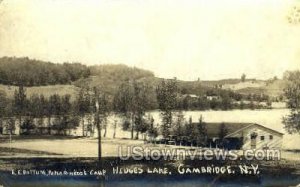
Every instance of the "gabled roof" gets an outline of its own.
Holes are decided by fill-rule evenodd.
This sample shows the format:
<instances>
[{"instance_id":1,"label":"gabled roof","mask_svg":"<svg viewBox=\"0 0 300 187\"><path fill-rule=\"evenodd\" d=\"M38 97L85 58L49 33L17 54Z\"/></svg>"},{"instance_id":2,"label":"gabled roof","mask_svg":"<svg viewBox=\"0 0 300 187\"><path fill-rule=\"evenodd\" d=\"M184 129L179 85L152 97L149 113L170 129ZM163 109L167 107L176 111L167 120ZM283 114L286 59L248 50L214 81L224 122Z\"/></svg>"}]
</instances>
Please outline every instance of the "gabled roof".
<instances>
[{"instance_id":1,"label":"gabled roof","mask_svg":"<svg viewBox=\"0 0 300 187\"><path fill-rule=\"evenodd\" d=\"M244 129L246 129L254 125L260 127L278 134L283 135L283 133L281 133L272 129L268 128L258 124L252 123L244 123L228 122L224 123L220 122L218 123L205 123L206 125L207 133L208 137L212 138L213 137L218 137L220 132L221 124L224 124L226 129L227 129L227 136L231 136L231 134L234 134Z\"/></svg>"},{"instance_id":2,"label":"gabled roof","mask_svg":"<svg viewBox=\"0 0 300 187\"><path fill-rule=\"evenodd\" d=\"M220 132L221 124L224 124L226 129L227 129L227 134L231 134L239 130L240 129L244 128L250 125L252 125L252 123L225 123L219 122L221 123L206 123L206 127L208 136L211 137L218 137Z\"/></svg>"}]
</instances>

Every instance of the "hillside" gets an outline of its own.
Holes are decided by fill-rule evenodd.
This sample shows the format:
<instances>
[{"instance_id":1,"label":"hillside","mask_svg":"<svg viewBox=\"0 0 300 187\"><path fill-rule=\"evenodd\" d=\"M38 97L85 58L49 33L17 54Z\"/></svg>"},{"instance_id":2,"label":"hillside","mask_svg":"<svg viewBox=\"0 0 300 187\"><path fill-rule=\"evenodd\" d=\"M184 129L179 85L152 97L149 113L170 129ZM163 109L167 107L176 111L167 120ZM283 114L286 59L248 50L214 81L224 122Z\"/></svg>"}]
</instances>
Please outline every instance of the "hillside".
<instances>
[{"instance_id":1,"label":"hillside","mask_svg":"<svg viewBox=\"0 0 300 187\"><path fill-rule=\"evenodd\" d=\"M267 95L271 97L279 97L283 94L283 90L285 85L285 81L283 80L274 80L272 81L255 81L240 83L229 85L224 86L225 88L234 90L235 91L238 93L243 94L263 94Z\"/></svg>"},{"instance_id":2,"label":"hillside","mask_svg":"<svg viewBox=\"0 0 300 187\"><path fill-rule=\"evenodd\" d=\"M78 63L69 63L57 64L50 62L46 62L25 57L26 58L6 57L2 57L0 60L0 84L9 85L39 86L51 85L64 84L68 84L81 78L85 78L90 76L90 69L85 65Z\"/></svg>"},{"instance_id":3,"label":"hillside","mask_svg":"<svg viewBox=\"0 0 300 187\"><path fill-rule=\"evenodd\" d=\"M162 79L155 76L153 72L135 67L131 67L121 64L108 64L89 66L83 65L79 63L69 63L59 64L26 58L2 57L0 60L0 90L5 91L8 97L12 97L15 89L15 85L24 84L27 88L27 92L28 96L35 94L42 94L46 96L57 94L61 95L70 94L72 99L75 98L80 87L99 87L104 92L111 96L115 94L118 88L122 83L133 80L144 83L153 87L153 91L149 94L155 97L155 87L159 84ZM285 81L276 79L265 80L247 79L243 82L239 79L210 80L188 81L177 80L180 94L187 94L204 95L210 93L215 93L216 90L229 90L238 94L246 95L253 94L259 95L264 94L273 97L278 97L282 95Z\"/></svg>"},{"instance_id":4,"label":"hillside","mask_svg":"<svg viewBox=\"0 0 300 187\"><path fill-rule=\"evenodd\" d=\"M126 81L133 80L140 82L148 82L151 86L152 84L152 80L156 79L153 73L149 71L134 67L129 67L125 65L121 64L111 65L113 64L109 64L105 65L89 66L90 70L91 74L92 75L87 78L80 79L72 83L76 86L79 87L83 87L87 86L92 87L98 87L108 94L113 95L121 84Z\"/></svg>"},{"instance_id":5,"label":"hillside","mask_svg":"<svg viewBox=\"0 0 300 187\"><path fill-rule=\"evenodd\" d=\"M29 97L35 94L39 95L42 94L46 97L48 97L52 95L57 94L61 96L66 94L70 94L72 100L75 99L78 92L79 88L73 85L51 85L47 86L40 86L30 87L26 87L26 93L28 97ZM1 85L0 83L0 91L4 91L5 92L7 97L12 99L14 95L14 93L17 88L17 86L13 86Z\"/></svg>"},{"instance_id":6,"label":"hillside","mask_svg":"<svg viewBox=\"0 0 300 187\"><path fill-rule=\"evenodd\" d=\"M217 85L233 85L241 83L241 79L224 79L220 80L202 80L201 83L203 86L211 87L215 87ZM249 82L256 81L256 79L246 79L247 83L249 80Z\"/></svg>"},{"instance_id":7,"label":"hillside","mask_svg":"<svg viewBox=\"0 0 300 187\"><path fill-rule=\"evenodd\" d=\"M71 63L55 64L55 63L26 58L6 57L2 57L0 60L0 90L4 91L9 98L12 98L17 85L24 85L26 88L26 92L29 97L34 94L42 94L47 97L54 94L63 95L70 94L72 100L76 97L79 89L86 86L95 87L93 86L100 87L100 89L110 95L114 94L122 82L130 80L134 80L139 81L145 79L156 79L153 73L147 70L145 70L120 64L113 65L109 64L90 66L83 65L79 63Z\"/></svg>"}]
</instances>

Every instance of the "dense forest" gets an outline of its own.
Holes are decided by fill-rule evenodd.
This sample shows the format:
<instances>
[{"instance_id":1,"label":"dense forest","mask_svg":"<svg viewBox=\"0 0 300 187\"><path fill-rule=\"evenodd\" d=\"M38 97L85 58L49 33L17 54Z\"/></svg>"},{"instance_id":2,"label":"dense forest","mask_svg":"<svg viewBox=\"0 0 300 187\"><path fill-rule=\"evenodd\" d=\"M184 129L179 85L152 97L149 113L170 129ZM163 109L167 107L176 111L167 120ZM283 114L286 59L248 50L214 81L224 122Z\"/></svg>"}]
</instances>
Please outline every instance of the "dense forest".
<instances>
[{"instance_id":1,"label":"dense forest","mask_svg":"<svg viewBox=\"0 0 300 187\"><path fill-rule=\"evenodd\" d=\"M70 63L56 64L49 62L45 62L37 60L33 60L26 57L27 58L2 57L0 60L0 84L11 85L38 86L45 85L64 84L68 84L72 82L81 78L85 78L90 76L90 69L86 66L79 63Z\"/></svg>"},{"instance_id":2,"label":"dense forest","mask_svg":"<svg viewBox=\"0 0 300 187\"><path fill-rule=\"evenodd\" d=\"M135 67L131 68L125 65L119 64L115 65L109 64L106 64L102 65L98 65L90 66L90 71L92 76L100 76L104 78L105 77L108 79L120 80L139 79L147 77L154 77L154 73L150 71L141 69Z\"/></svg>"},{"instance_id":3,"label":"dense forest","mask_svg":"<svg viewBox=\"0 0 300 187\"><path fill-rule=\"evenodd\" d=\"M80 63L69 63L57 64L50 62L46 62L38 60L29 59L29 58L2 57L0 60L0 84L8 85L39 86L50 85L63 84L67 84L90 77L98 77L102 79L112 80L117 81L121 80L122 81L132 79L137 79L145 77L154 77L153 73L149 71L140 69L134 67L130 68L124 65L105 65L87 66Z\"/></svg>"}]
</instances>

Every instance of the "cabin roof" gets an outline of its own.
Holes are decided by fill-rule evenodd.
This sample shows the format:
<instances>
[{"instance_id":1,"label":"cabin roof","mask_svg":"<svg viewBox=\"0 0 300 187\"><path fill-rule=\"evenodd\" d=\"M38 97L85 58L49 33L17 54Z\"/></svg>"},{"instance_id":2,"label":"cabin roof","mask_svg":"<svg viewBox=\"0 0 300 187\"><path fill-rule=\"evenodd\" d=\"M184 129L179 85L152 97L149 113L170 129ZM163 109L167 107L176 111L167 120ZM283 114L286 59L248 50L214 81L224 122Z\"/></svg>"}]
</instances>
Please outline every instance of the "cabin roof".
<instances>
[{"instance_id":1,"label":"cabin roof","mask_svg":"<svg viewBox=\"0 0 300 187\"><path fill-rule=\"evenodd\" d=\"M283 135L284 134L277 131L266 127L258 124L252 123L244 123L228 122L224 123L220 122L218 123L205 123L206 125L207 133L209 137L218 137L219 135L221 124L224 124L226 129L227 129L227 136L231 136L230 135L242 130L250 127L254 125L268 130L273 132L277 134Z\"/></svg>"}]
</instances>

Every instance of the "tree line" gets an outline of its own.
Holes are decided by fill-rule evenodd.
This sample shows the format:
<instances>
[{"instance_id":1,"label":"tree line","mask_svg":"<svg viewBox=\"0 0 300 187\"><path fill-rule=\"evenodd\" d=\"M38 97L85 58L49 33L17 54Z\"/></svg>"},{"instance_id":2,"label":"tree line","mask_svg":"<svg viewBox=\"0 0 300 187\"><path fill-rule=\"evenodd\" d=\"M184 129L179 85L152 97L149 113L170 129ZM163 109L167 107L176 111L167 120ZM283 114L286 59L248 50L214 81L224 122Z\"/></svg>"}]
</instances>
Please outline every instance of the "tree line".
<instances>
[{"instance_id":1,"label":"tree line","mask_svg":"<svg viewBox=\"0 0 300 187\"><path fill-rule=\"evenodd\" d=\"M45 62L38 60L33 60L28 58L2 57L0 60L0 84L10 85L37 86L45 85L64 84L68 84L81 78L86 78L90 76L90 69L86 66L79 63L70 63L56 64L49 62Z\"/></svg>"},{"instance_id":2,"label":"tree line","mask_svg":"<svg viewBox=\"0 0 300 187\"><path fill-rule=\"evenodd\" d=\"M95 129L99 128L104 130L104 136L106 136L107 126L107 117L112 114L118 114L124 121L123 126L124 130L131 130L133 139L135 133L135 138L139 138L139 133L144 133L152 127L152 132L153 134L157 133L153 127L153 118L145 117L146 111L150 109L151 104L147 94L150 88L144 84L136 82L126 82L119 87L118 93L111 97L99 88L95 87L91 88L87 86L80 89L75 99L71 100L71 94L62 95L54 94L47 97L41 94L39 95L35 94L28 97L24 86L19 86L15 91L13 99L6 97L5 92L0 92L0 122L4 118L9 118L14 120L9 129L12 131L15 130L16 122L20 123L20 127L24 134L29 134L31 130L35 130L39 127L42 127L45 122L45 118L49 119L46 126L52 130L58 131L58 134L66 134L66 131L77 128L81 122L83 125L83 132L82 136L87 136L95 132ZM126 127L126 123L130 123L127 129ZM38 118L38 122L34 120ZM88 123L84 121L88 119Z\"/></svg>"},{"instance_id":3,"label":"tree line","mask_svg":"<svg viewBox=\"0 0 300 187\"><path fill-rule=\"evenodd\" d=\"M62 96L54 94L47 98L43 95L33 95L28 97L26 93L26 89L24 86L20 86L15 90L13 99L8 99L4 93L0 91L0 99L1 105L0 110L0 120L2 124L3 120L1 118L9 118L10 122L8 128L11 134L15 129L16 123L20 124L21 133L26 134L30 133L31 130L36 130L37 127L44 127L44 118L48 118L48 124L47 128L50 128L57 131L60 134L65 134L66 130L70 130L76 128L79 124L78 118L76 114L77 111L75 103L71 101L71 96L67 94ZM38 119L38 121L34 123L34 119ZM50 120L54 117L55 120Z\"/></svg>"},{"instance_id":4,"label":"tree line","mask_svg":"<svg viewBox=\"0 0 300 187\"><path fill-rule=\"evenodd\" d=\"M177 116L177 112L189 109L191 105L198 109L206 109L210 108L215 109L219 107L224 110L232 109L232 100L229 91L221 91L218 99L214 98L211 100L205 97L189 98L193 101L188 101L189 106L186 106L186 97L182 97L176 78L169 80L163 80L155 87L151 86L140 81L131 80L125 81L119 86L113 96L106 94L106 92L99 88L86 86L81 87L75 99L71 102L71 95L66 94L62 96L54 94L47 98L43 95L32 95L27 98L25 86L19 86L14 95L11 101L5 97L5 93L0 93L0 98L1 106L0 111L2 116L11 116L18 117L20 122L22 122L22 116L27 116L26 123L21 127L28 130L34 129L33 118L48 118L48 124L59 131L62 132L78 127L81 121L83 136L88 136L88 134L93 134L96 127L93 122L97 120L93 117L97 110L96 102L99 108L101 119L101 127L104 131L104 136L106 136L107 126L107 117L112 114L120 116L122 120L122 128L131 132L131 139L138 139L140 135L146 133L156 137L159 133L166 137L171 134L174 134L174 116ZM154 122L153 116L147 116L146 112L153 109L159 109L161 114L161 122ZM51 123L51 118L57 115L57 120ZM153 99L151 92L155 92L156 98ZM87 124L85 120L89 120ZM161 123L158 127L157 123Z\"/></svg>"},{"instance_id":5,"label":"tree line","mask_svg":"<svg viewBox=\"0 0 300 187\"><path fill-rule=\"evenodd\" d=\"M112 80L114 84L121 81L132 79L138 79L148 77L154 77L154 74L152 72L134 67L132 68L120 64L114 65L109 65L109 64L89 66L84 65L78 62L71 63L67 62L60 64L50 62L46 62L39 60L30 59L26 57L22 58L10 57L2 57L0 60L0 84L11 85L35 86L39 86L61 84L68 84L73 83L78 85L87 78L91 76L96 76L102 79Z\"/></svg>"},{"instance_id":6,"label":"tree line","mask_svg":"<svg viewBox=\"0 0 300 187\"><path fill-rule=\"evenodd\" d=\"M295 133L300 133L300 71L298 70L296 71L289 71L285 72L284 77L286 81L286 85L284 89L284 93L286 98L287 98L287 106L290 110L289 114L284 116L282 121L285 126L284 126L288 133L292 134Z\"/></svg>"}]
</instances>

